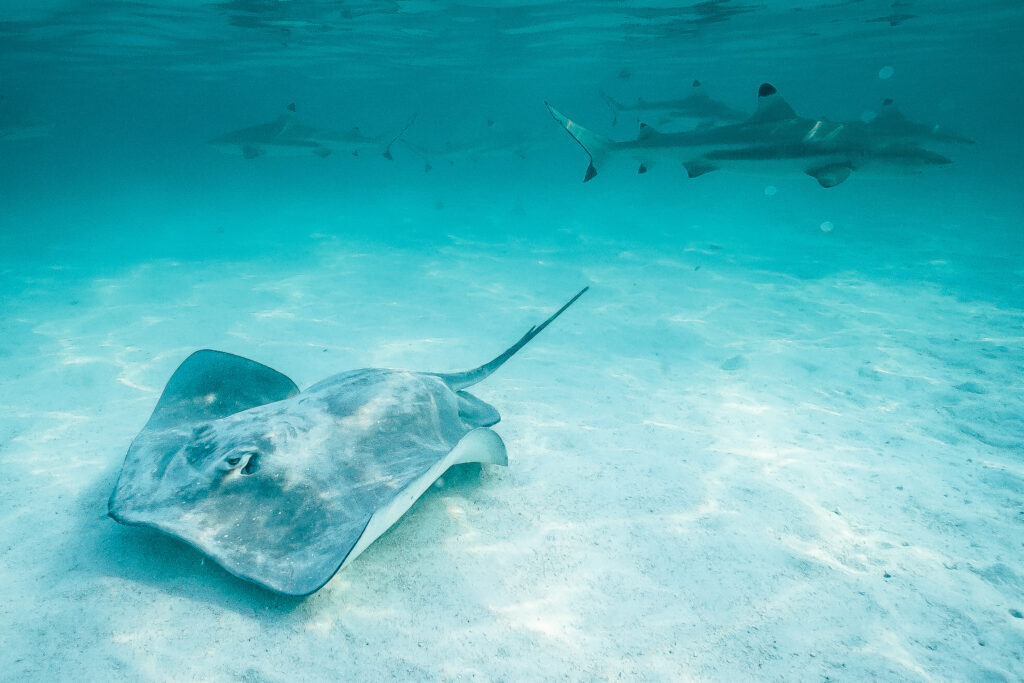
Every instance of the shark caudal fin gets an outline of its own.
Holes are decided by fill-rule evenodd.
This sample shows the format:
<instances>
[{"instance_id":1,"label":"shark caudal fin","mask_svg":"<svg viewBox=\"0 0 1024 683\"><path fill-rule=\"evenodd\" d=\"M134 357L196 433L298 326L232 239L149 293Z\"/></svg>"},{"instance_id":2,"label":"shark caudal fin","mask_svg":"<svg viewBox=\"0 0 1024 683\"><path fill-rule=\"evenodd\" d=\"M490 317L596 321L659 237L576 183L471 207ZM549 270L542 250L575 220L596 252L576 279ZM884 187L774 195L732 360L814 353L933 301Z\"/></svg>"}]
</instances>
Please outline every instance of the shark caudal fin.
<instances>
[{"instance_id":1,"label":"shark caudal fin","mask_svg":"<svg viewBox=\"0 0 1024 683\"><path fill-rule=\"evenodd\" d=\"M405 126L395 135L389 139L381 154L387 160L393 160L393 156L391 152L391 148L397 141L401 140L404 135L415 122L418 117L418 113L415 113Z\"/></svg>"},{"instance_id":2,"label":"shark caudal fin","mask_svg":"<svg viewBox=\"0 0 1024 683\"><path fill-rule=\"evenodd\" d=\"M610 139L595 133L581 126L565 116L545 101L546 106L552 115L583 148L591 159L584 178L584 182L591 180L598 172L597 167L605 161L614 149L615 143Z\"/></svg>"},{"instance_id":3,"label":"shark caudal fin","mask_svg":"<svg viewBox=\"0 0 1024 683\"><path fill-rule=\"evenodd\" d=\"M613 126L617 125L618 112L626 110L627 106L616 100L602 90L599 90L599 95L607 104L613 115L612 124ZM548 109L551 109L550 104Z\"/></svg>"},{"instance_id":4,"label":"shark caudal fin","mask_svg":"<svg viewBox=\"0 0 1024 683\"><path fill-rule=\"evenodd\" d=\"M587 291L590 287L585 287L545 321L539 325L532 327L514 344L494 359L483 365L471 370L455 373L432 373L441 378L455 392L478 383L489 376L551 323Z\"/></svg>"}]
</instances>

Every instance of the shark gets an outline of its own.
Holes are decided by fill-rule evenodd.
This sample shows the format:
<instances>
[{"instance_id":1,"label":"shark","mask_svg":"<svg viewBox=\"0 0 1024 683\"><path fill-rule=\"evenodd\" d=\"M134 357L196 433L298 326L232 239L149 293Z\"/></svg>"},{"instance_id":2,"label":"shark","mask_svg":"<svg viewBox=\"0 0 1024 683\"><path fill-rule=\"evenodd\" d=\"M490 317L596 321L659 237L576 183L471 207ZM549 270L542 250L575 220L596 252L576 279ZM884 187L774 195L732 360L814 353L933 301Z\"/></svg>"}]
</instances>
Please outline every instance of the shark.
<instances>
[{"instance_id":1,"label":"shark","mask_svg":"<svg viewBox=\"0 0 1024 683\"><path fill-rule=\"evenodd\" d=\"M947 157L920 147L913 140L878 133L869 126L800 117L771 84L763 83L758 90L758 107L754 114L742 122L675 133L662 133L642 123L637 139L629 141L615 141L585 128L546 103L549 112L585 150L590 159L584 178L584 183L594 178L602 164L614 157L630 157L639 163L638 173L646 173L652 164L663 162L682 163L689 177L694 178L717 170L750 171L757 173L803 173L815 179L822 187L831 188L843 183L854 171L899 174L917 173L926 168L952 163Z\"/></svg>"},{"instance_id":2,"label":"shark","mask_svg":"<svg viewBox=\"0 0 1024 683\"><path fill-rule=\"evenodd\" d=\"M497 157L508 158L526 159L537 141L529 138L518 132L509 130L492 119L487 119L484 125L476 134L456 139L446 140L443 145L430 146L419 144L403 138L400 142L423 160L425 173L433 169L434 162L445 161L450 165L467 162L474 163Z\"/></svg>"},{"instance_id":3,"label":"shark","mask_svg":"<svg viewBox=\"0 0 1024 683\"><path fill-rule=\"evenodd\" d=\"M246 127L209 140L211 145L228 152L237 153L248 159L266 156L294 156L310 154L325 158L339 151L346 152L358 157L361 152L378 152L387 159L392 159L391 146L412 124L413 120L396 136L366 136L357 127L345 132L323 129L304 124L296 117L296 107L294 103L288 105L285 112L272 122Z\"/></svg>"},{"instance_id":4,"label":"shark","mask_svg":"<svg viewBox=\"0 0 1024 683\"><path fill-rule=\"evenodd\" d=\"M701 127L709 125L742 121L746 116L722 102L710 97L699 80L693 80L691 94L679 99L651 101L639 97L634 104L626 104L616 100L603 91L598 91L613 113L612 125L617 125L619 115L625 113L633 115L649 124L666 125L674 125L681 122L687 123L692 127Z\"/></svg>"},{"instance_id":5,"label":"shark","mask_svg":"<svg viewBox=\"0 0 1024 683\"><path fill-rule=\"evenodd\" d=\"M11 107L7 105L5 97L0 96L0 141L11 141L32 140L49 136L54 126L50 123L37 121L23 117Z\"/></svg>"},{"instance_id":6,"label":"shark","mask_svg":"<svg viewBox=\"0 0 1024 683\"><path fill-rule=\"evenodd\" d=\"M937 124L920 123L911 120L902 113L892 99L886 98L872 119L864 124L871 132L880 135L909 140L924 144L930 143L945 144L975 144L974 140Z\"/></svg>"},{"instance_id":7,"label":"shark","mask_svg":"<svg viewBox=\"0 0 1024 683\"><path fill-rule=\"evenodd\" d=\"M28 122L22 122L0 122L0 140L7 141L11 141L32 140L47 137L50 135L54 127L52 123Z\"/></svg>"}]
</instances>

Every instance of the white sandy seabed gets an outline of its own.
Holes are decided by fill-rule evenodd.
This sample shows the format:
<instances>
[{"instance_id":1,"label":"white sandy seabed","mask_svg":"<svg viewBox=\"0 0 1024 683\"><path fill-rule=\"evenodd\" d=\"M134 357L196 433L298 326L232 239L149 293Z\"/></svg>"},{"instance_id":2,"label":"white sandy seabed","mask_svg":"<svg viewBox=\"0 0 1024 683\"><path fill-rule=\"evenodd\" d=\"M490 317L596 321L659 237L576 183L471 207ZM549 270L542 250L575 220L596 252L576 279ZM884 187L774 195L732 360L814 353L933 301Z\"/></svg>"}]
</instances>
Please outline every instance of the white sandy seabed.
<instances>
[{"instance_id":1,"label":"white sandy seabed","mask_svg":"<svg viewBox=\"0 0 1024 683\"><path fill-rule=\"evenodd\" d=\"M1024 364L1022 310L906 279L883 279L844 269L803 278L766 268L732 245L685 240L667 251L569 233L553 248L514 239L495 244L452 238L429 250L314 234L300 261L261 257L184 262L162 259L94 275L67 268L6 267L0 360L0 678L8 680L533 680L537 679L734 680L1019 680L1024 677ZM197 347L221 348L265 362L306 386L334 372L366 365L456 371L489 359L584 285L592 291L475 393L499 408L511 465L432 489L399 523L318 593L302 601L272 595L229 575L189 547L150 531L120 526L105 517L106 502L125 451L176 365ZM956 264L925 259L921 270L951 268ZM810 239L843 239L839 230Z\"/></svg>"}]
</instances>

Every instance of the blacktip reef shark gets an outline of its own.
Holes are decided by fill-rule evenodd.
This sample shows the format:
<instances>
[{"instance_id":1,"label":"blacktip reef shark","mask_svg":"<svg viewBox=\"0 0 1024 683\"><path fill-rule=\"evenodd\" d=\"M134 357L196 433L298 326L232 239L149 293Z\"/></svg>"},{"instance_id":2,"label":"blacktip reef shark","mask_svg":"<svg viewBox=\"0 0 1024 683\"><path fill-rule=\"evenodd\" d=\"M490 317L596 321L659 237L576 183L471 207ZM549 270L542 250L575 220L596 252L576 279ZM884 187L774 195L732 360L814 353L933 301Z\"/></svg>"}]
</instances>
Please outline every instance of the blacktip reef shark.
<instances>
[{"instance_id":1,"label":"blacktip reef shark","mask_svg":"<svg viewBox=\"0 0 1024 683\"><path fill-rule=\"evenodd\" d=\"M647 124L671 125L686 121L695 127L741 121L745 118L744 114L709 96L699 80L693 80L691 93L682 99L649 101L639 97L633 105L619 102L603 91L598 91L613 113L612 125L616 125L620 114L626 113Z\"/></svg>"},{"instance_id":2,"label":"blacktip reef shark","mask_svg":"<svg viewBox=\"0 0 1024 683\"><path fill-rule=\"evenodd\" d=\"M364 368L334 375L301 392L290 378L255 361L213 350L199 350L187 358L170 378L147 424L131 444L108 504L108 514L119 523L152 527L192 545L233 574L277 593L300 596L315 592L387 530L453 465L467 463L507 464L505 445L491 427L501 419L496 409L465 390L488 377L574 303L588 288L582 290L540 325L532 327L516 343L489 362L467 372L441 373Z\"/></svg>"},{"instance_id":3,"label":"blacktip reef shark","mask_svg":"<svg viewBox=\"0 0 1024 683\"><path fill-rule=\"evenodd\" d=\"M6 98L0 95L0 140L11 141L32 140L49 136L53 128L53 124L36 121L25 118L8 106Z\"/></svg>"},{"instance_id":4,"label":"blacktip reef shark","mask_svg":"<svg viewBox=\"0 0 1024 683\"><path fill-rule=\"evenodd\" d=\"M0 122L0 140L11 141L32 140L47 137L51 134L54 126L50 123L24 122Z\"/></svg>"},{"instance_id":5,"label":"blacktip reef shark","mask_svg":"<svg viewBox=\"0 0 1024 683\"><path fill-rule=\"evenodd\" d=\"M475 163L487 159L491 159L496 157L526 159L535 142L519 133L507 130L493 120L487 119L482 129L475 134L445 141L444 145L432 147L416 143L404 138L399 142L424 161L424 170L428 173L439 161L445 161L450 165L465 162Z\"/></svg>"},{"instance_id":6,"label":"blacktip reef shark","mask_svg":"<svg viewBox=\"0 0 1024 683\"><path fill-rule=\"evenodd\" d=\"M907 118L894 103L892 99L887 98L883 102L873 119L863 124L873 133L894 138L914 141L918 143L959 144L975 144L974 140L937 124L931 124L915 122Z\"/></svg>"},{"instance_id":7,"label":"blacktip reef shark","mask_svg":"<svg viewBox=\"0 0 1024 683\"><path fill-rule=\"evenodd\" d=\"M357 156L364 151L378 151L387 159L392 159L391 147L412 124L412 120L397 135L370 137L365 135L356 127L344 133L305 125L296 118L296 107L293 103L288 105L285 112L272 122L239 129L209 141L211 145L229 152L238 153L248 159L266 156L293 156L311 154L325 158L337 151L345 152Z\"/></svg>"},{"instance_id":8,"label":"blacktip reef shark","mask_svg":"<svg viewBox=\"0 0 1024 683\"><path fill-rule=\"evenodd\" d=\"M759 87L757 111L744 122L677 133L661 133L643 124L636 140L618 142L593 132L565 116L549 104L545 103L552 115L586 151L591 158L583 182L596 177L599 166L612 157L627 156L639 163L638 172L644 174L653 163L665 162L682 163L691 179L719 169L760 172L804 173L814 178L823 187L833 187L845 181L853 172L915 173L927 167L951 163L948 158L920 147L911 140L876 133L870 127L799 117L771 84L765 83Z\"/></svg>"}]
</instances>

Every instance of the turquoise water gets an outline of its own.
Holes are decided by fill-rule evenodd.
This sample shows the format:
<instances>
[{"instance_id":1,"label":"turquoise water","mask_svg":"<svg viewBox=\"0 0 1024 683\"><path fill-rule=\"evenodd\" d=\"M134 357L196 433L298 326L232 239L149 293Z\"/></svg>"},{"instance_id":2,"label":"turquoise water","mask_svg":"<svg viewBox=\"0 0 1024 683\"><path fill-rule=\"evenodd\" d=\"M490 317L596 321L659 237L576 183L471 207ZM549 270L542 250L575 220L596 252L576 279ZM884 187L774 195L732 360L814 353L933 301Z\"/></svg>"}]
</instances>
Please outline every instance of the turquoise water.
<instances>
[{"instance_id":1,"label":"turquoise water","mask_svg":"<svg viewBox=\"0 0 1024 683\"><path fill-rule=\"evenodd\" d=\"M583 2L392 2L66 3L3 2L0 37L0 544L0 678L12 680L813 680L1018 680L1024 677L1024 235L1021 231L1023 11L1013 2ZM179 541L109 520L106 503L126 452L178 364L197 348L221 349L269 364L304 386L359 366L459 371L491 359L585 285L592 289L569 311L475 392L499 410L510 465L430 490L399 522L321 590L304 601L275 595L237 579ZM718 170L690 179L680 162L610 163L584 184L587 155L545 110L544 101L614 141L633 140L645 115L611 112L600 91L626 103L685 98L697 78L709 96L747 114L756 111L759 85L769 81L800 116L859 125L874 120L889 97L909 119L968 136L974 144L914 140L952 163L896 176L857 171L827 190L804 173ZM381 137L354 156L351 143L319 143L288 157L258 145L220 149L209 141L244 127L281 122ZM689 130L700 121L657 121L659 130ZM415 117L386 160L379 152Z\"/></svg>"}]
</instances>

